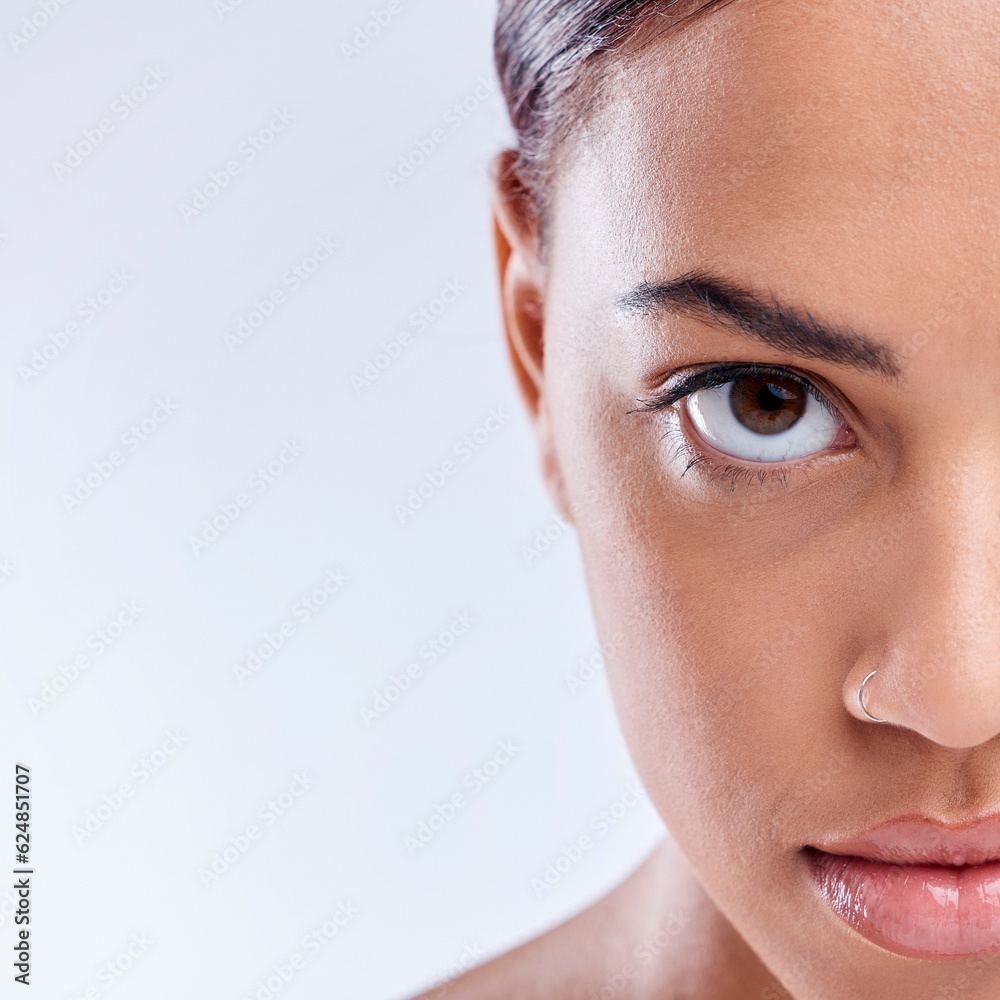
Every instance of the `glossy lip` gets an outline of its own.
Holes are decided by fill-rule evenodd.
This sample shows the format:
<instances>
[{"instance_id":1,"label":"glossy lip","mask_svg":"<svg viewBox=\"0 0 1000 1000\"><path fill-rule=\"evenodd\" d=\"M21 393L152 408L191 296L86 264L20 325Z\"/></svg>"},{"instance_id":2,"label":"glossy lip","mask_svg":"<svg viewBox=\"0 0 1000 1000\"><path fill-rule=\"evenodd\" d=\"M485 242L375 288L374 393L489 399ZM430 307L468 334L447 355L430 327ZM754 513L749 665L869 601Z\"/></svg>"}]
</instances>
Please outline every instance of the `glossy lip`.
<instances>
[{"instance_id":1,"label":"glossy lip","mask_svg":"<svg viewBox=\"0 0 1000 1000\"><path fill-rule=\"evenodd\" d=\"M868 940L902 956L922 958L949 959L1000 953L1000 813L967 823L947 824L916 815L895 819L843 840L815 842L806 848L815 887L834 912Z\"/></svg>"}]
</instances>

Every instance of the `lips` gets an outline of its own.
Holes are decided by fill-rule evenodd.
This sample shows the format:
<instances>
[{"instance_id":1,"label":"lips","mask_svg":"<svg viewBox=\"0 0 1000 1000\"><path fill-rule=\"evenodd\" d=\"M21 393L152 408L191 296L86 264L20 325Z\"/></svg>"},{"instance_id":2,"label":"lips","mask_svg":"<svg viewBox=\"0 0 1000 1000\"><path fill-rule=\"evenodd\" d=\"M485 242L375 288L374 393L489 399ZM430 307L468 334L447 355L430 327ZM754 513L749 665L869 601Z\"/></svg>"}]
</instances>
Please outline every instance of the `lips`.
<instances>
[{"instance_id":1,"label":"lips","mask_svg":"<svg viewBox=\"0 0 1000 1000\"><path fill-rule=\"evenodd\" d=\"M814 843L807 851L814 881L821 897L846 922L870 941L903 956L923 958L958 958L1000 953L1000 816L994 816L970 824L946 825L921 817L902 817L846 840Z\"/></svg>"}]
</instances>

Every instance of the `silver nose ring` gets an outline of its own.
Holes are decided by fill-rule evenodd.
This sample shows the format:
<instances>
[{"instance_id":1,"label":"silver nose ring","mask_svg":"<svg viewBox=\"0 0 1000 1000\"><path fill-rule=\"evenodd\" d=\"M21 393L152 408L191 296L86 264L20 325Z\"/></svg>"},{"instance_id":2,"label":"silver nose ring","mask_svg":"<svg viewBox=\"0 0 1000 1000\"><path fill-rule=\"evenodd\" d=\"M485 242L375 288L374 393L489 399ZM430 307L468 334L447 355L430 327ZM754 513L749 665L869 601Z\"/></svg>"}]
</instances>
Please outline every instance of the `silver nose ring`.
<instances>
[{"instance_id":1,"label":"silver nose ring","mask_svg":"<svg viewBox=\"0 0 1000 1000\"><path fill-rule=\"evenodd\" d=\"M867 719L872 722L881 723L887 722L889 720L873 717L867 710L864 701L864 692L865 686L870 679L877 673L877 669L872 671L865 677L860 686L858 692L858 703L860 710Z\"/></svg>"}]
</instances>

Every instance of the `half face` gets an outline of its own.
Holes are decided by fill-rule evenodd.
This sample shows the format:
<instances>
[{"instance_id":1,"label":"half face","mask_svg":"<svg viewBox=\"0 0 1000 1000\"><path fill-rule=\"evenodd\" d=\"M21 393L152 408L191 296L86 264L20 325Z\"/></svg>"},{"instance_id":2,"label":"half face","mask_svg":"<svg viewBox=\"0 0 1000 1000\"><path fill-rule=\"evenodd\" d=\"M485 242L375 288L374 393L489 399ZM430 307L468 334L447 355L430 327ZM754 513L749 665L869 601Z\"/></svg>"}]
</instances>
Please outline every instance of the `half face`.
<instances>
[{"instance_id":1,"label":"half face","mask_svg":"<svg viewBox=\"0 0 1000 1000\"><path fill-rule=\"evenodd\" d=\"M611 72L598 113L561 157L548 258L540 276L545 361L538 375L538 429L552 492L577 524L600 630L629 637L609 672L623 728L650 794L701 881L730 920L797 997L916 997L966 976L963 997L1000 996L1000 965L970 957L1000 952L1000 845L1000 701L1000 21L989 4L741 1L661 39L639 38Z\"/></svg>"}]
</instances>

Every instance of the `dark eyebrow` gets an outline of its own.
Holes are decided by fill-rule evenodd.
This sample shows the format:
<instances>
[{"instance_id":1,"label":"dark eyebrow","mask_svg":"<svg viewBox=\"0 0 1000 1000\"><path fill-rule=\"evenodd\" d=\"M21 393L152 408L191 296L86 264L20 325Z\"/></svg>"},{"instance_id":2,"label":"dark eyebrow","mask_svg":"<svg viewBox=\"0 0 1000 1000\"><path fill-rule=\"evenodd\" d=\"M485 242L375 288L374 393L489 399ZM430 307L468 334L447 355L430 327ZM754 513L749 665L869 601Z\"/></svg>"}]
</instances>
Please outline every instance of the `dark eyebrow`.
<instances>
[{"instance_id":1,"label":"dark eyebrow","mask_svg":"<svg viewBox=\"0 0 1000 1000\"><path fill-rule=\"evenodd\" d=\"M617 309L627 313L653 315L662 311L679 311L691 313L697 318L802 357L825 360L891 378L900 374L900 358L892 349L848 328L827 325L818 320L807 310L799 310L783 305L772 296L768 302L749 289L702 271L694 271L669 281L652 283L645 281L616 301Z\"/></svg>"}]
</instances>

